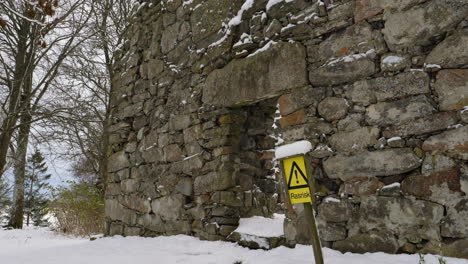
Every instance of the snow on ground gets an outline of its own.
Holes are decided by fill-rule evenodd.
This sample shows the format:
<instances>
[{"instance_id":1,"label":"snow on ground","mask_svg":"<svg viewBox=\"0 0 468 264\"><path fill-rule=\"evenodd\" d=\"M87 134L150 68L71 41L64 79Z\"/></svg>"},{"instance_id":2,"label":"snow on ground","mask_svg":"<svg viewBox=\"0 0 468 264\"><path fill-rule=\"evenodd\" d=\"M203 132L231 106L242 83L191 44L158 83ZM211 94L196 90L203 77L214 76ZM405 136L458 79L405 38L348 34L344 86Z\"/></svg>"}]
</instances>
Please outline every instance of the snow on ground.
<instances>
[{"instance_id":1,"label":"snow on ground","mask_svg":"<svg viewBox=\"0 0 468 264\"><path fill-rule=\"evenodd\" d=\"M104 238L93 241L81 238L74 238L58 235L48 230L29 228L25 230L0 230L0 264L87 264L91 263L108 264L134 264L138 263L165 264L185 263L190 264L232 264L236 263L249 264L280 264L284 263L305 264L313 263L312 250L310 246L299 245L294 249L282 247L268 251L260 250L250 250L229 242L217 242L201 241L196 238L181 235L177 236L152 238L132 237L122 237ZM382 253L366 254L342 254L336 251L324 248L325 264L418 264L419 259L418 255L390 255ZM468 260L446 258L448 264L468 264ZM434 264L438 263L435 256L426 256L426 264Z\"/></svg>"},{"instance_id":2,"label":"snow on ground","mask_svg":"<svg viewBox=\"0 0 468 264\"><path fill-rule=\"evenodd\" d=\"M285 217L285 214L274 214L272 218L267 218L259 216L255 216L248 218L241 218L239 223L239 227L235 231L235 232L265 237L278 237L284 235L283 229L283 225Z\"/></svg>"}]
</instances>

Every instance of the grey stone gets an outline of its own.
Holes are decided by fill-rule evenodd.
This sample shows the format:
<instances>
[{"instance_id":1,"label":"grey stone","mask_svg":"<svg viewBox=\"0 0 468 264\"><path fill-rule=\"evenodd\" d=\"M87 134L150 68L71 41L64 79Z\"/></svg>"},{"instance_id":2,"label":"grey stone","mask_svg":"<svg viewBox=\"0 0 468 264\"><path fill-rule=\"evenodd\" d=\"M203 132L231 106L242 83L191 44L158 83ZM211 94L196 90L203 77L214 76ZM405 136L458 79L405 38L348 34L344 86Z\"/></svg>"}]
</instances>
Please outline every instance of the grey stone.
<instances>
[{"instance_id":1,"label":"grey stone","mask_svg":"<svg viewBox=\"0 0 468 264\"><path fill-rule=\"evenodd\" d=\"M165 196L152 201L151 203L151 207L154 214L160 216L163 221L167 221L178 220L181 216L181 211L185 202L185 197L179 193L175 195Z\"/></svg>"},{"instance_id":2,"label":"grey stone","mask_svg":"<svg viewBox=\"0 0 468 264\"><path fill-rule=\"evenodd\" d=\"M348 221L352 216L353 211L353 207L351 203L346 200L342 200L334 198L326 198L318 207L318 217L326 222L331 222L335 223L344 222Z\"/></svg>"},{"instance_id":3,"label":"grey stone","mask_svg":"<svg viewBox=\"0 0 468 264\"><path fill-rule=\"evenodd\" d=\"M273 19L271 23L264 29L264 34L266 38L273 39L275 36L280 34L281 33L282 25L278 20L274 19Z\"/></svg>"},{"instance_id":4,"label":"grey stone","mask_svg":"<svg viewBox=\"0 0 468 264\"><path fill-rule=\"evenodd\" d=\"M209 74L206 81L206 85L203 90L203 102L209 104L220 106L231 106L251 103L276 96L288 89L302 87L307 85L305 58L305 50L299 43L285 43L281 42L273 45L267 50L246 58L233 61L223 68L214 71ZM235 72L238 74L231 74Z\"/></svg>"},{"instance_id":5,"label":"grey stone","mask_svg":"<svg viewBox=\"0 0 468 264\"><path fill-rule=\"evenodd\" d=\"M182 150L178 144L172 144L163 148L164 161L169 162L174 162L182 160L184 158Z\"/></svg>"},{"instance_id":6,"label":"grey stone","mask_svg":"<svg viewBox=\"0 0 468 264\"><path fill-rule=\"evenodd\" d=\"M345 118L339 121L337 125L339 131L351 131L359 129L361 127L361 123L364 119L364 115L360 113L353 113L351 114L350 114Z\"/></svg>"},{"instance_id":7,"label":"grey stone","mask_svg":"<svg viewBox=\"0 0 468 264\"><path fill-rule=\"evenodd\" d=\"M396 12L385 11L384 15L385 23L385 27L382 31L389 48L394 51L417 45L425 46L431 44L432 39L441 35L455 28L468 14L468 7L464 0L433 0L406 11Z\"/></svg>"},{"instance_id":8,"label":"grey stone","mask_svg":"<svg viewBox=\"0 0 468 264\"><path fill-rule=\"evenodd\" d=\"M422 174L428 176L436 172L438 172L449 169L454 168L456 165L455 161L449 157L443 155L437 154L433 155L429 154L426 154L426 156L422 164L421 171Z\"/></svg>"},{"instance_id":9,"label":"grey stone","mask_svg":"<svg viewBox=\"0 0 468 264\"><path fill-rule=\"evenodd\" d=\"M386 128L383 132L383 136L387 138L398 137L406 137L408 136L425 134L434 132L444 130L453 125L457 124L457 117L455 113L449 112L443 112L430 115L426 116L413 120L404 123L400 125L393 126Z\"/></svg>"},{"instance_id":10,"label":"grey stone","mask_svg":"<svg viewBox=\"0 0 468 264\"><path fill-rule=\"evenodd\" d=\"M208 192L225 190L235 186L235 181L233 178L233 173L226 171L220 171L218 172L212 172L206 175L196 177L194 181L194 190L195 194L208 193Z\"/></svg>"},{"instance_id":11,"label":"grey stone","mask_svg":"<svg viewBox=\"0 0 468 264\"><path fill-rule=\"evenodd\" d=\"M360 212L360 222L367 230L378 229L384 229L402 233L409 232L420 227L425 226L433 228L440 224L444 216L444 207L441 205L427 201L410 199L401 197L394 197L370 196L361 199ZM417 235L424 239L428 239L430 234L426 234L422 232L419 234L412 234Z\"/></svg>"},{"instance_id":12,"label":"grey stone","mask_svg":"<svg viewBox=\"0 0 468 264\"><path fill-rule=\"evenodd\" d=\"M373 103L395 99L402 98L411 95L430 93L429 82L429 76L424 72L414 71L416 72L409 72L403 73L390 77L381 77L369 80L365 80L356 82L350 88L346 90L345 94L347 98L351 99L352 102L358 103L366 106Z\"/></svg>"},{"instance_id":13,"label":"grey stone","mask_svg":"<svg viewBox=\"0 0 468 264\"><path fill-rule=\"evenodd\" d=\"M334 120L341 119L346 116L347 113L349 108L349 104L346 100L346 99L335 97L328 97L322 101L318 104L318 113L328 121L332 121Z\"/></svg>"},{"instance_id":14,"label":"grey stone","mask_svg":"<svg viewBox=\"0 0 468 264\"><path fill-rule=\"evenodd\" d=\"M426 96L420 95L421 96L412 97L392 102L384 102L375 104L368 107L366 111L366 122L371 125L379 125L383 126L388 125L398 125L407 121L413 120L417 118L432 114L435 110L435 109L430 102Z\"/></svg>"},{"instance_id":15,"label":"grey stone","mask_svg":"<svg viewBox=\"0 0 468 264\"><path fill-rule=\"evenodd\" d=\"M466 220L468 217L468 199L466 198L452 201L451 202L450 206L447 206L447 216L444 220L441 228L442 236L446 237L457 238L466 238L468 235L468 225L466 225Z\"/></svg>"},{"instance_id":16,"label":"grey stone","mask_svg":"<svg viewBox=\"0 0 468 264\"><path fill-rule=\"evenodd\" d=\"M437 80L435 84L435 90L438 95L438 98L440 109L444 111L457 110L463 109L464 107L468 105L468 69L466 70L444 70L440 71L437 75Z\"/></svg>"},{"instance_id":17,"label":"grey stone","mask_svg":"<svg viewBox=\"0 0 468 264\"><path fill-rule=\"evenodd\" d=\"M409 58L406 56L399 56L395 54L388 54L384 56L383 55L381 62L381 67L382 71L386 72L390 72L399 71L404 69L411 65Z\"/></svg>"},{"instance_id":18,"label":"grey stone","mask_svg":"<svg viewBox=\"0 0 468 264\"><path fill-rule=\"evenodd\" d=\"M423 144L423 150L427 151L436 152L446 153L447 155L466 160L468 160L468 150L467 146L468 142L468 126L464 126L448 131L442 133L428 138Z\"/></svg>"},{"instance_id":19,"label":"grey stone","mask_svg":"<svg viewBox=\"0 0 468 264\"><path fill-rule=\"evenodd\" d=\"M326 242L344 240L346 237L347 231L345 226L341 224L329 223L319 223L318 226L321 241L328 241Z\"/></svg>"},{"instance_id":20,"label":"grey stone","mask_svg":"<svg viewBox=\"0 0 468 264\"><path fill-rule=\"evenodd\" d=\"M357 152L361 151L366 150L367 147L372 146L376 144L379 137L380 131L377 127L363 127L357 129L353 131L339 132L335 134L330 137L329 141L333 148L340 152Z\"/></svg>"},{"instance_id":21,"label":"grey stone","mask_svg":"<svg viewBox=\"0 0 468 264\"><path fill-rule=\"evenodd\" d=\"M180 179L175 188L176 191L186 196L191 196L193 193L193 183L191 179L192 178L184 178Z\"/></svg>"},{"instance_id":22,"label":"grey stone","mask_svg":"<svg viewBox=\"0 0 468 264\"><path fill-rule=\"evenodd\" d=\"M129 167L130 165L127 154L123 151L121 151L111 155L109 158L109 165L108 163L109 172L116 172L125 168Z\"/></svg>"},{"instance_id":23,"label":"grey stone","mask_svg":"<svg viewBox=\"0 0 468 264\"><path fill-rule=\"evenodd\" d=\"M333 242L333 248L343 253L348 252L358 253L377 252L383 252L388 253L395 254L399 248L398 243L394 237L388 233L378 232L373 232L369 234L359 234L349 237L344 240Z\"/></svg>"},{"instance_id":24,"label":"grey stone","mask_svg":"<svg viewBox=\"0 0 468 264\"><path fill-rule=\"evenodd\" d=\"M351 55L348 57L343 57L329 62L317 68L312 68L309 73L310 82L315 86L327 86L340 84L357 80L373 75L376 71L375 65L372 59L365 54L361 54L357 55Z\"/></svg>"},{"instance_id":25,"label":"grey stone","mask_svg":"<svg viewBox=\"0 0 468 264\"><path fill-rule=\"evenodd\" d=\"M358 23L347 28L343 31L336 34L332 34L329 38L319 44L316 54L319 60L324 61L346 55L358 53L365 53L372 49L379 51L379 43L382 36L375 34L372 28L366 21Z\"/></svg>"},{"instance_id":26,"label":"grey stone","mask_svg":"<svg viewBox=\"0 0 468 264\"><path fill-rule=\"evenodd\" d=\"M243 3L242 1L222 0L209 0L201 3L201 7L195 8L190 18L190 24L192 25L193 39L196 42L211 36L217 32L222 26L223 22L225 23L229 22L230 18L234 17L237 13ZM206 15L209 14L209 19L204 19L208 16Z\"/></svg>"},{"instance_id":27,"label":"grey stone","mask_svg":"<svg viewBox=\"0 0 468 264\"><path fill-rule=\"evenodd\" d=\"M440 43L433 49L426 59L426 64L435 64L440 66L443 68L460 68L468 66L468 46L465 44L468 43L468 30L460 30L455 32Z\"/></svg>"},{"instance_id":28,"label":"grey stone","mask_svg":"<svg viewBox=\"0 0 468 264\"><path fill-rule=\"evenodd\" d=\"M351 156L346 156L341 154L328 158L323 164L326 174L331 178L339 178L343 180L349 179L355 177L365 177L386 176L399 174L410 171L420 166L421 162L419 158L409 149L389 149L385 150L359 153Z\"/></svg>"}]
</instances>

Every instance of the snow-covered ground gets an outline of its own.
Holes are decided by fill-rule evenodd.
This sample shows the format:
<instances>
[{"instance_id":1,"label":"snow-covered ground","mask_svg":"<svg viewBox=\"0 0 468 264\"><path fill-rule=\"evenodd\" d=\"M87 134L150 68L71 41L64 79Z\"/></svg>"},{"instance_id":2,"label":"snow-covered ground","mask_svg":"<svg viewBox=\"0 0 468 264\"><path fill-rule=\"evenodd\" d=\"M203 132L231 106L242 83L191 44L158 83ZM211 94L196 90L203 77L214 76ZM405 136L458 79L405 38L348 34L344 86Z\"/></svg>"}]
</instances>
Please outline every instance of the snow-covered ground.
<instances>
[{"instance_id":1,"label":"snow-covered ground","mask_svg":"<svg viewBox=\"0 0 468 264\"><path fill-rule=\"evenodd\" d=\"M90 241L86 239L63 236L44 229L27 228L23 230L0 230L0 264L87 264L91 263L108 264L142 264L146 263L159 264L187 263L192 264L232 264L236 263L249 264L264 264L281 263L308 264L313 263L312 249L307 246L298 246L294 249L282 247L268 251L246 249L229 242L215 242L201 241L195 238L181 235L177 236L152 238L130 237L125 238L121 237L105 238ZM329 264L418 264L419 257L415 255L390 255L382 253L366 254L342 254L334 250L324 249L325 262ZM468 260L446 258L448 264L468 264ZM426 256L426 264L438 263L435 256Z\"/></svg>"}]
</instances>

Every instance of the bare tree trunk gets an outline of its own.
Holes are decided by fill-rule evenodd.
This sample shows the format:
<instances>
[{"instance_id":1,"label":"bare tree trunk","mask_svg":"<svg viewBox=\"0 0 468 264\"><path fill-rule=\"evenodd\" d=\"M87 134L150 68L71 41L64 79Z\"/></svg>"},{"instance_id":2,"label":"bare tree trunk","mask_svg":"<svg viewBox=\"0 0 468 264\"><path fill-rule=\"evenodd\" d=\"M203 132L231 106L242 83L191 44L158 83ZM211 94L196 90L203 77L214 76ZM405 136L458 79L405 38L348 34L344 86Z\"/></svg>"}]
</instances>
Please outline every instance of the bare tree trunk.
<instances>
[{"instance_id":1,"label":"bare tree trunk","mask_svg":"<svg viewBox=\"0 0 468 264\"><path fill-rule=\"evenodd\" d=\"M30 62L27 50L28 35L30 31L31 25L29 21L25 20L24 19L18 36L19 38L17 52L15 60L15 66L14 79L12 83L11 92L9 100L8 112L6 117L2 124L0 136L0 178L2 177L7 163L7 155L13 133L13 129L16 125L18 119L19 113L21 92L28 69L29 63Z\"/></svg>"},{"instance_id":2,"label":"bare tree trunk","mask_svg":"<svg viewBox=\"0 0 468 264\"><path fill-rule=\"evenodd\" d=\"M16 158L14 164L14 173L15 179L13 195L13 204L9 226L18 229L22 229L23 225L25 196L25 173L27 158L27 151L31 126L31 119L32 121L31 110L30 95L32 88L32 71L29 71L27 79L24 83L23 93L21 103L21 110L19 130L17 143Z\"/></svg>"},{"instance_id":3,"label":"bare tree trunk","mask_svg":"<svg viewBox=\"0 0 468 264\"><path fill-rule=\"evenodd\" d=\"M9 226L17 229L21 229L23 225L24 208L25 192L24 186L25 178L25 172L27 153L27 149L29 140L30 126L31 117L28 115L21 118L21 126L20 124L18 139L17 156L14 163L14 174L15 178L13 200L13 204L11 216Z\"/></svg>"}]
</instances>

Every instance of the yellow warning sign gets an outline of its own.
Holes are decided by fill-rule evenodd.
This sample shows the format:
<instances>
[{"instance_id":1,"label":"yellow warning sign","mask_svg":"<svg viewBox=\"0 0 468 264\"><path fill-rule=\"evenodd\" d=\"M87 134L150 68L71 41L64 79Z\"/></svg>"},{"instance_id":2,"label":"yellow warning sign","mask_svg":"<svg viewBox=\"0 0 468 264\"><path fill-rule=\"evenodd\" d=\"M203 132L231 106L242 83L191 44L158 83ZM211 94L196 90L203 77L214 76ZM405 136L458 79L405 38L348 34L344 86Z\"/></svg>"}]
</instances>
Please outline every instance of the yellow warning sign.
<instances>
[{"instance_id":1,"label":"yellow warning sign","mask_svg":"<svg viewBox=\"0 0 468 264\"><path fill-rule=\"evenodd\" d=\"M297 156L282 160L283 164L284 172L285 178L286 176L286 181L289 197L292 204L301 203L307 203L312 201L311 198L306 169L305 163L304 156Z\"/></svg>"}]
</instances>

